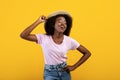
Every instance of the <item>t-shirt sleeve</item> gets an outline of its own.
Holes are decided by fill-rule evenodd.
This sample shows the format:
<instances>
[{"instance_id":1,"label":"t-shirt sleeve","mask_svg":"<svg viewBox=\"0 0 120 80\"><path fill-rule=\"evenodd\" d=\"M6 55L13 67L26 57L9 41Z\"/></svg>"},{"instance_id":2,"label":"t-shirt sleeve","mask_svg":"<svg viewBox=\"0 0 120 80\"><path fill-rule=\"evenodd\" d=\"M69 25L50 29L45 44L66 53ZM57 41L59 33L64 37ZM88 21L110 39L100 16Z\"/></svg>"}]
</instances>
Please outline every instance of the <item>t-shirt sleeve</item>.
<instances>
[{"instance_id":1,"label":"t-shirt sleeve","mask_svg":"<svg viewBox=\"0 0 120 80\"><path fill-rule=\"evenodd\" d=\"M69 49L73 50L77 49L80 45L81 44L77 41L71 38L71 48Z\"/></svg>"},{"instance_id":2,"label":"t-shirt sleeve","mask_svg":"<svg viewBox=\"0 0 120 80\"><path fill-rule=\"evenodd\" d=\"M42 43L44 40L45 35L43 34L35 34L35 35L37 38L37 42L35 43L39 44L43 44Z\"/></svg>"}]
</instances>

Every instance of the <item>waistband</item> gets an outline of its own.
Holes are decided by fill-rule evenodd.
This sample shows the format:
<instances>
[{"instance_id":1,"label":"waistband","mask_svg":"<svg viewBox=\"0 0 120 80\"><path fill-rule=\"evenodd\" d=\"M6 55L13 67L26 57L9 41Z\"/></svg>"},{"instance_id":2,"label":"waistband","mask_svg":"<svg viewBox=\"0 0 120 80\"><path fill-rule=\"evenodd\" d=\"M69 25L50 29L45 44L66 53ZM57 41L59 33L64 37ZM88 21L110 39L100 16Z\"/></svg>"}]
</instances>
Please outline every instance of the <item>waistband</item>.
<instances>
[{"instance_id":1,"label":"waistband","mask_svg":"<svg viewBox=\"0 0 120 80\"><path fill-rule=\"evenodd\" d=\"M55 65L51 65L45 64L45 69L52 71L52 70L56 70L61 71L65 66L66 68L67 64L68 63L64 62L63 63Z\"/></svg>"}]
</instances>

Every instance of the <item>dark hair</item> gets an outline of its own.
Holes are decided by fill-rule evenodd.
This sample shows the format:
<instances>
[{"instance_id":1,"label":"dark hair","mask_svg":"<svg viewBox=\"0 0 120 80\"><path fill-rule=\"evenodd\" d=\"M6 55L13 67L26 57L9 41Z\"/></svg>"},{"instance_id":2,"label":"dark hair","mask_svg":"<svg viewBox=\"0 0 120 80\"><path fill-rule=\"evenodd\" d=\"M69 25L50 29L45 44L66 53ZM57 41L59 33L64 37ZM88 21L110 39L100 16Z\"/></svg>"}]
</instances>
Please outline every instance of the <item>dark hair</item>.
<instances>
[{"instance_id":1,"label":"dark hair","mask_svg":"<svg viewBox=\"0 0 120 80\"><path fill-rule=\"evenodd\" d=\"M64 32L63 34L69 36L71 28L72 28L72 17L70 15L66 14L59 14L48 18L45 23L44 26L46 33L46 35L53 35L54 33L54 27L56 19L56 18L61 16L65 18L67 23L67 28Z\"/></svg>"}]
</instances>

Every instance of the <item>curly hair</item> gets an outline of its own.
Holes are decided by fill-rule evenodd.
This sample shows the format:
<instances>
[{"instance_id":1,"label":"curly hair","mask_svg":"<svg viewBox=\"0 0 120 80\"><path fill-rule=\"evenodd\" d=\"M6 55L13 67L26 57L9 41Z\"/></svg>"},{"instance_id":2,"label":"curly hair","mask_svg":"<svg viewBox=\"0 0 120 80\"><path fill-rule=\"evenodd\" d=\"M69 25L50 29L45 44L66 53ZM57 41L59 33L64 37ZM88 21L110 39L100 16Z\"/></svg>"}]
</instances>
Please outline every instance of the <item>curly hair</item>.
<instances>
[{"instance_id":1,"label":"curly hair","mask_svg":"<svg viewBox=\"0 0 120 80\"><path fill-rule=\"evenodd\" d=\"M72 28L72 17L68 14L62 13L60 14L60 13L53 16L48 17L48 18L44 24L45 32L46 30L46 35L53 35L54 33L54 28L55 22L57 17L61 17L61 16L65 18L67 23L67 28L64 32L63 34L67 36L69 36L71 28Z\"/></svg>"}]
</instances>

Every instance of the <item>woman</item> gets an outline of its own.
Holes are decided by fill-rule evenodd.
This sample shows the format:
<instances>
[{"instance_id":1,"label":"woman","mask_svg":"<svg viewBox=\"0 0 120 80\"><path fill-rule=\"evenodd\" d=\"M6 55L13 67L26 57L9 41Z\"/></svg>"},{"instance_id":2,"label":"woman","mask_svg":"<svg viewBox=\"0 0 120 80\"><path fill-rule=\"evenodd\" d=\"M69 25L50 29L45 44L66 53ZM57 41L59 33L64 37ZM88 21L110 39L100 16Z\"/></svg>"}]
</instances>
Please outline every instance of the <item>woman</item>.
<instances>
[{"instance_id":1,"label":"woman","mask_svg":"<svg viewBox=\"0 0 120 80\"><path fill-rule=\"evenodd\" d=\"M23 31L20 36L24 39L31 41L36 42L41 45L43 50L45 63L44 70L44 80L71 80L71 77L70 72L74 70L83 63L89 58L91 54L84 46L80 44L75 40L73 38L69 37L69 35L72 25L72 19L70 15L67 12L63 11L59 11L47 16L49 17L43 16L39 17L39 19L38 19L32 24ZM66 62L67 58L66 53L70 50L75 50L75 49L79 51L79 52L83 54L83 55L74 65L68 66ZM32 31L41 23L43 23L44 21L44 26L46 33L47 34L31 34Z\"/></svg>"}]
</instances>

